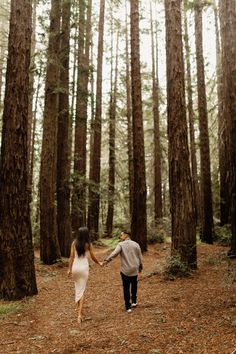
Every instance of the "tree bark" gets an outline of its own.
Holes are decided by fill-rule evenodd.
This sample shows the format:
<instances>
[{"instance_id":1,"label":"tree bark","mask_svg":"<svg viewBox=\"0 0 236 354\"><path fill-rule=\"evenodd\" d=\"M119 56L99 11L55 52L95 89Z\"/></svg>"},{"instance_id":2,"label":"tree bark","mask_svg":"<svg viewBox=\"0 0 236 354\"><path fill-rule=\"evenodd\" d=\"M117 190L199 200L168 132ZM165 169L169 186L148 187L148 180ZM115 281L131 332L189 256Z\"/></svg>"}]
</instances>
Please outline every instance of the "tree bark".
<instances>
[{"instance_id":1,"label":"tree bark","mask_svg":"<svg viewBox=\"0 0 236 354\"><path fill-rule=\"evenodd\" d=\"M147 251L147 222L146 199L146 180L145 163L144 140L143 122L142 103L141 81L140 66L140 54L139 31L139 0L131 0L130 4L131 4L130 12L131 16L131 74L132 96L132 114L133 136L133 169L134 173L133 182L134 182L132 211L131 232L132 238L139 243L142 251Z\"/></svg>"},{"instance_id":2,"label":"tree bark","mask_svg":"<svg viewBox=\"0 0 236 354\"><path fill-rule=\"evenodd\" d=\"M48 50L48 59L46 72L44 112L43 131L40 178L40 256L42 261L46 264L52 264L60 258L60 249L57 234L56 211L56 202L55 198L56 192L56 172L57 150L56 144L57 140L58 106L59 65L60 23L61 4L61 0L51 0L50 24Z\"/></svg>"},{"instance_id":3,"label":"tree bark","mask_svg":"<svg viewBox=\"0 0 236 354\"><path fill-rule=\"evenodd\" d=\"M128 31L127 8L127 0L126 3L126 30L125 34L126 42L125 56L126 66L126 78L125 76L126 84L126 106L127 128L127 136L128 158L128 169L129 191L129 202L130 220L132 215L133 195L133 158L132 139L133 141L132 132L132 117L131 94L131 90L130 69L130 65L129 44Z\"/></svg>"},{"instance_id":4,"label":"tree bark","mask_svg":"<svg viewBox=\"0 0 236 354\"><path fill-rule=\"evenodd\" d=\"M91 177L89 189L89 197L88 220L88 226L92 238L97 240L99 231L99 215L100 193L100 176L101 154L101 142L102 120L102 75L103 53L104 22L105 12L105 0L100 0L99 30L98 43L97 73L96 94L96 103L94 124L93 139L92 150L91 155L92 159L91 164Z\"/></svg>"},{"instance_id":5,"label":"tree bark","mask_svg":"<svg viewBox=\"0 0 236 354\"><path fill-rule=\"evenodd\" d=\"M236 152L236 119L235 121L236 113L236 64L235 60L236 56L236 39L235 35L236 31L236 8L234 0L219 0L220 16L221 35L222 55L222 62L223 104L223 115L226 123L226 127L228 151L228 159L229 163L227 167L229 171L229 195L231 203L230 207L231 225L232 234L231 243L231 247L228 255L235 259L236 255L236 158L235 160Z\"/></svg>"},{"instance_id":6,"label":"tree bark","mask_svg":"<svg viewBox=\"0 0 236 354\"><path fill-rule=\"evenodd\" d=\"M86 65L85 50L85 13L86 5L84 0L79 2L79 29L78 52L78 66L77 89L76 109L75 130L74 168L74 186L72 204L72 225L74 230L78 229L81 226L85 225L86 221L86 186L85 182L86 176L86 152L87 130L87 103L88 99L87 88L88 78L87 80L88 72L88 66Z\"/></svg>"},{"instance_id":7,"label":"tree bark","mask_svg":"<svg viewBox=\"0 0 236 354\"><path fill-rule=\"evenodd\" d=\"M212 198L211 176L210 165L210 151L209 144L208 121L206 95L203 52L202 41L202 0L195 0L195 39L196 51L197 73L198 106L199 118L200 142L201 185L201 206L202 210L201 217L202 215L201 241L211 244L213 243L213 237L212 233L213 229L213 221Z\"/></svg>"},{"instance_id":8,"label":"tree bark","mask_svg":"<svg viewBox=\"0 0 236 354\"><path fill-rule=\"evenodd\" d=\"M214 3L215 30L216 34L216 63L217 85L218 113L218 132L219 162L220 196L220 222L221 226L229 223L230 211L229 186L229 172L227 167L229 163L228 158L227 147L227 135L226 126L225 115L223 115L223 102L222 79L222 66L221 53L220 38L218 22L218 15L217 6L215 2Z\"/></svg>"},{"instance_id":9,"label":"tree bark","mask_svg":"<svg viewBox=\"0 0 236 354\"><path fill-rule=\"evenodd\" d=\"M192 185L189 161L187 126L185 103L184 71L181 20L181 0L177 0L173 1L165 0L166 28L166 49L167 71L167 115L168 131L169 149L168 153L169 161L169 177L170 199L172 227L172 256L176 255L180 257L181 261L191 268L196 268L197 263L196 250L196 232Z\"/></svg>"},{"instance_id":10,"label":"tree bark","mask_svg":"<svg viewBox=\"0 0 236 354\"><path fill-rule=\"evenodd\" d=\"M201 208L200 191L198 179L197 169L196 146L194 128L194 112L193 107L192 86L191 71L190 54L191 56L189 42L188 26L187 15L187 11L185 8L184 15L184 27L185 31L184 35L185 47L185 52L187 76L186 80L187 82L187 94L188 102L187 106L188 114L189 129L190 143L191 170L193 185L194 198L196 217L196 223L200 222L201 218ZM185 0L185 7L188 2Z\"/></svg>"},{"instance_id":11,"label":"tree bark","mask_svg":"<svg viewBox=\"0 0 236 354\"><path fill-rule=\"evenodd\" d=\"M33 249L28 190L28 147L27 142L29 87L29 79L32 9L30 0L11 0L11 6L10 27L8 47L8 53L6 79L6 87L4 105L0 173L0 298L11 300L15 300L37 294L37 290L34 263L34 253Z\"/></svg>"},{"instance_id":12,"label":"tree bark","mask_svg":"<svg viewBox=\"0 0 236 354\"><path fill-rule=\"evenodd\" d=\"M61 34L60 65L61 69L60 74L60 83L59 106L58 124L57 147L57 218L58 238L60 247L61 255L69 258L72 239L71 229L70 206L70 151L70 126L69 103L69 74L70 32L71 0L62 0L62 25Z\"/></svg>"},{"instance_id":13,"label":"tree bark","mask_svg":"<svg viewBox=\"0 0 236 354\"><path fill-rule=\"evenodd\" d=\"M152 68L152 97L153 111L154 133L154 224L157 225L163 215L162 212L162 187L161 164L161 155L160 132L160 126L159 105L159 97L158 76L157 72L159 66L155 67L155 63L157 64L159 60L155 60L154 31L153 26L152 10L151 1L150 3L151 25L151 34ZM158 50L156 50L156 54L158 54Z\"/></svg>"},{"instance_id":14,"label":"tree bark","mask_svg":"<svg viewBox=\"0 0 236 354\"><path fill-rule=\"evenodd\" d=\"M117 92L118 70L118 62L119 40L119 30L117 33L116 53L115 74L114 83L114 87L115 88L111 87L112 92L111 93L110 111L109 132L109 171L108 175L109 179L108 184L108 206L106 224L106 232L108 236L112 236L113 225L114 209L115 185L115 160L116 158L115 154L116 124L116 120L117 98ZM111 74L111 83L113 80Z\"/></svg>"}]
</instances>

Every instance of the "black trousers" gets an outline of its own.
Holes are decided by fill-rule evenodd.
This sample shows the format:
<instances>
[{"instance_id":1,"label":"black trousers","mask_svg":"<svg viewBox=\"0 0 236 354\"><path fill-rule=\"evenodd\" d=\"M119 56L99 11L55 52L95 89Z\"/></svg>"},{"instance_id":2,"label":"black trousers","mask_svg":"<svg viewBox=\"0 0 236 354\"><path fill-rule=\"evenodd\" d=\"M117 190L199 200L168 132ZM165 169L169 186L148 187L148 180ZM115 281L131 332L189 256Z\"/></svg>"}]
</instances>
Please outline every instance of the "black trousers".
<instances>
[{"instance_id":1,"label":"black trousers","mask_svg":"<svg viewBox=\"0 0 236 354\"><path fill-rule=\"evenodd\" d=\"M126 310L127 310L132 307L131 306L130 299L132 300L132 303L136 303L137 301L137 290L138 276L128 276L124 275L121 271L121 275L123 286L123 291L124 295L125 305ZM130 294L130 289L131 291L131 297Z\"/></svg>"}]
</instances>

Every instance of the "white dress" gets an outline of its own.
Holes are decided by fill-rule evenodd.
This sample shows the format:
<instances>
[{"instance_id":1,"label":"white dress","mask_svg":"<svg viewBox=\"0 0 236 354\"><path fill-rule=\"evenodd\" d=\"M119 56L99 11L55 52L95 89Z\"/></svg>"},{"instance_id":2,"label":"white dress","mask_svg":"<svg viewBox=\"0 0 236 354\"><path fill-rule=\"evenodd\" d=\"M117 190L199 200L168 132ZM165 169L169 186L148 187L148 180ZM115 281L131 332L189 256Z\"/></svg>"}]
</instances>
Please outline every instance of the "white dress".
<instances>
[{"instance_id":1,"label":"white dress","mask_svg":"<svg viewBox=\"0 0 236 354\"><path fill-rule=\"evenodd\" d=\"M75 285L75 302L79 301L83 295L86 288L86 286L89 274L89 263L86 254L78 257L78 255L76 249L75 250L75 255L72 267L72 277L74 281Z\"/></svg>"}]
</instances>

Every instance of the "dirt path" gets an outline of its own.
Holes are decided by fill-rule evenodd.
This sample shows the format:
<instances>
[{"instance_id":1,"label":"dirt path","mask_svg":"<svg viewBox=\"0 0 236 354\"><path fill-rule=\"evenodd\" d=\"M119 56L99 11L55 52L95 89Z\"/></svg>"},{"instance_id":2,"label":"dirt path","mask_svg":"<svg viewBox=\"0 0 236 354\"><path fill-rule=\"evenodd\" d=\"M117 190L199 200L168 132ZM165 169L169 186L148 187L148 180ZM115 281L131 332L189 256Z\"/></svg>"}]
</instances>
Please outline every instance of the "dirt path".
<instances>
[{"instance_id":1,"label":"dirt path","mask_svg":"<svg viewBox=\"0 0 236 354\"><path fill-rule=\"evenodd\" d=\"M225 257L226 249L218 246L198 246L199 268L192 277L172 281L164 281L162 276L158 273L169 253L169 245L156 245L149 248L148 252L144 255L144 272L139 281L139 294L138 301L139 305L131 314L127 314L124 310L121 282L119 272L119 257L103 268L91 263L89 282L86 290L84 312L85 320L79 328L77 324L74 302L74 284L66 275L66 264L50 266L42 266L36 258L37 279L39 292L38 296L20 302L21 309L15 313L0 317L0 353L8 354L15 353L61 353L65 354L76 353L96 354L105 353L117 353L198 354L231 354L236 353L236 302L235 283L229 287L225 287L229 265ZM103 248L97 248L96 252L101 261L108 250Z\"/></svg>"}]
</instances>

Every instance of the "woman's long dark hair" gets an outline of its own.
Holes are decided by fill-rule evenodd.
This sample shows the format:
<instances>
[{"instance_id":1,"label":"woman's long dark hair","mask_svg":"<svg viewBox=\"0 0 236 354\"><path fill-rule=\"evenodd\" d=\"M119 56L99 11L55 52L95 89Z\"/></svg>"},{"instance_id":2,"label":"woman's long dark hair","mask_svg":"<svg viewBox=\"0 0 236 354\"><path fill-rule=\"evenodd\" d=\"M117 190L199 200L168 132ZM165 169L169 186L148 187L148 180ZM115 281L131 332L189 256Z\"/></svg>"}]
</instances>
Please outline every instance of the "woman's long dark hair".
<instances>
[{"instance_id":1,"label":"woman's long dark hair","mask_svg":"<svg viewBox=\"0 0 236 354\"><path fill-rule=\"evenodd\" d=\"M84 255L86 251L86 245L88 245L90 244L90 240L88 228L86 227L80 227L76 233L75 246L78 256Z\"/></svg>"}]
</instances>

